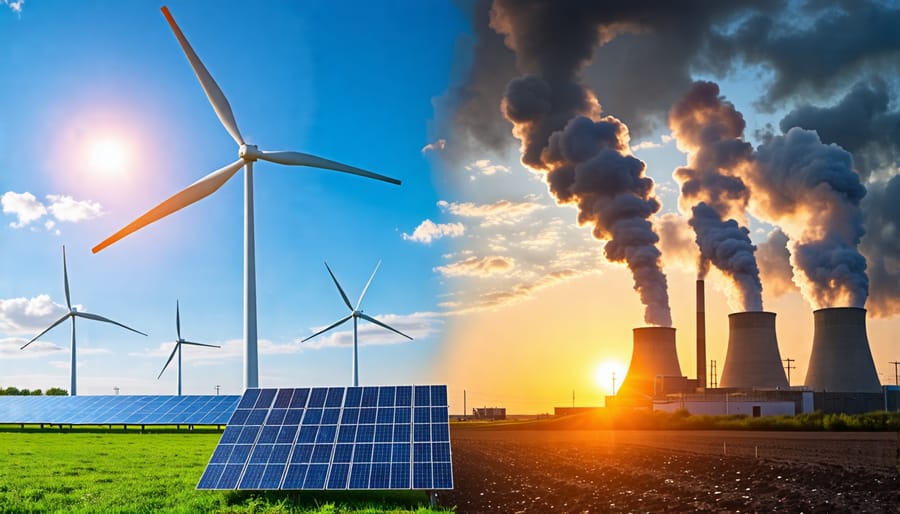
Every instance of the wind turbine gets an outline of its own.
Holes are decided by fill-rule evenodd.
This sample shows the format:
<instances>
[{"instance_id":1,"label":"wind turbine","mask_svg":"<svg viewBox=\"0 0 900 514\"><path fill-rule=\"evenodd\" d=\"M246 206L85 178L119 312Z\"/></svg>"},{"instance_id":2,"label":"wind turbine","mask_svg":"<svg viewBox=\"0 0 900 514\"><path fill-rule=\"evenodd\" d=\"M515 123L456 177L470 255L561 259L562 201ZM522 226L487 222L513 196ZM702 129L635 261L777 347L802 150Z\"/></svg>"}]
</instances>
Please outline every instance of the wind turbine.
<instances>
[{"instance_id":1,"label":"wind turbine","mask_svg":"<svg viewBox=\"0 0 900 514\"><path fill-rule=\"evenodd\" d=\"M402 336L412 340L413 338L364 313L359 307L382 261L379 261L364 288L358 300L355 309L351 304L348 298L329 266L325 263L326 268L335 284L345 304L350 310L350 314L327 327L304 339L300 342L305 342L317 336L341 325L352 318L353 322L353 386L359 386L358 373L358 317L392 331Z\"/></svg>"},{"instance_id":2,"label":"wind turbine","mask_svg":"<svg viewBox=\"0 0 900 514\"><path fill-rule=\"evenodd\" d=\"M229 103L221 90L190 45L165 5L162 11L189 61L208 99L224 127L238 145L238 160L205 176L151 209L96 246L91 250L96 253L132 233L213 193L240 170L244 168L244 321L244 388L258 388L258 367L257 334L253 188L253 163L258 160L287 165L317 167L367 177L399 185L399 180L309 154L290 151L260 151L256 145L246 144L239 131Z\"/></svg>"},{"instance_id":3,"label":"wind turbine","mask_svg":"<svg viewBox=\"0 0 900 514\"><path fill-rule=\"evenodd\" d=\"M20 348L23 350L32 343L48 332L68 319L71 319L71 369L70 396L76 396L76 341L75 318L77 317L114 324L133 332L146 336L147 334L136 330L125 325L98 315L79 311L71 304L65 252L65 246L62 247L64 270L64 281L65 297L69 311L39 334L33 338Z\"/></svg>"},{"instance_id":4,"label":"wind turbine","mask_svg":"<svg viewBox=\"0 0 900 514\"><path fill-rule=\"evenodd\" d=\"M161 377L167 367L171 362L176 353L178 354L178 364L177 391L178 396L182 396L182 356L181 347L186 344L191 345L218 348L221 346L194 342L185 340L182 337L180 331L180 313L178 300L176 302L176 331L177 337L175 342L175 346L166 363L158 376L158 380Z\"/></svg>"}]
</instances>

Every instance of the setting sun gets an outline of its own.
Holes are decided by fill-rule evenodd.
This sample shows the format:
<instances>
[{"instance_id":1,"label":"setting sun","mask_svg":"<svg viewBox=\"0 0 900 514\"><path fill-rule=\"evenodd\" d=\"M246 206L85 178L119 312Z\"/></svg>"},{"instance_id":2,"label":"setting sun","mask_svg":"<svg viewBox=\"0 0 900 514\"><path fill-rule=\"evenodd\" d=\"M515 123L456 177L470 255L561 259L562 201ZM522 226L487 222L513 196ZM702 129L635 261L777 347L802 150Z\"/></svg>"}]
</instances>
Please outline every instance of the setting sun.
<instances>
[{"instance_id":1,"label":"setting sun","mask_svg":"<svg viewBox=\"0 0 900 514\"><path fill-rule=\"evenodd\" d=\"M627 370L622 364L617 361L606 361L597 366L594 372L594 378L595 384L603 390L614 394L613 387L617 390L625 376Z\"/></svg>"},{"instance_id":2,"label":"setting sun","mask_svg":"<svg viewBox=\"0 0 900 514\"><path fill-rule=\"evenodd\" d=\"M129 159L129 152L128 145L123 141L107 137L95 139L90 145L89 143L88 150L87 161L90 171L106 175L117 175L121 173L126 169Z\"/></svg>"}]
</instances>

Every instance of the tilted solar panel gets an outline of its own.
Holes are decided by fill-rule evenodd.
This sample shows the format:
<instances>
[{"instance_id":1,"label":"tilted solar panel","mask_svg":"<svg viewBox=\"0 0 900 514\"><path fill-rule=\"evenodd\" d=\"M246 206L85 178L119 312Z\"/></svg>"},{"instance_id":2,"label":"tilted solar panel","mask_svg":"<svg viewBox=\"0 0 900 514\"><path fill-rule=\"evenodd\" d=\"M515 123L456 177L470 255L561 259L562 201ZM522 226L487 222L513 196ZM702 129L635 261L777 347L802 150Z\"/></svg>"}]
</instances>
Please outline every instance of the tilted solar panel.
<instances>
[{"instance_id":1,"label":"tilted solar panel","mask_svg":"<svg viewBox=\"0 0 900 514\"><path fill-rule=\"evenodd\" d=\"M83 425L125 424L136 425L225 425L242 397L238 396L116 396L0 396L0 424L60 424Z\"/></svg>"},{"instance_id":2,"label":"tilted solar panel","mask_svg":"<svg viewBox=\"0 0 900 514\"><path fill-rule=\"evenodd\" d=\"M279 489L419 489L426 490L449 489L453 487L447 392L446 385L348 387L277 389L250 389L246 391L230 420L198 484L198 489L241 489L256 490Z\"/></svg>"}]
</instances>

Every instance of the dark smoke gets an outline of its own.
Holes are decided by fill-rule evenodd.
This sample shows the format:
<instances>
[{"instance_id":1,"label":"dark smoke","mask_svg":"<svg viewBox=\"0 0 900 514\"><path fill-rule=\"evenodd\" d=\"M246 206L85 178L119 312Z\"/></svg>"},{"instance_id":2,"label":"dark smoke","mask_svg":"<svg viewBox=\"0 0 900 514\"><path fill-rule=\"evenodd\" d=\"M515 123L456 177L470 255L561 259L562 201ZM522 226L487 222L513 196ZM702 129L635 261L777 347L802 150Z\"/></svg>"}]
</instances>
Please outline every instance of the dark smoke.
<instances>
[{"instance_id":1,"label":"dark smoke","mask_svg":"<svg viewBox=\"0 0 900 514\"><path fill-rule=\"evenodd\" d=\"M887 84L882 80L877 79L867 82L858 82L847 95L831 107L818 107L806 104L793 110L780 121L781 132L786 132L793 127L815 130L824 143L835 143L853 154L855 167L864 179L868 179L881 168L889 168L892 173L900 157L900 113L888 111L890 100Z\"/></svg>"},{"instance_id":2,"label":"dark smoke","mask_svg":"<svg viewBox=\"0 0 900 514\"><path fill-rule=\"evenodd\" d=\"M864 232L860 203L867 191L852 168L852 156L838 146L823 144L815 132L792 127L784 136L774 136L758 148L754 164L747 175L752 185L754 210L760 217L777 223L791 239L789 246L794 273L794 279L809 302L816 308L848 306L863 307L868 293L868 279L866 275L866 260L857 249Z\"/></svg>"},{"instance_id":3,"label":"dark smoke","mask_svg":"<svg viewBox=\"0 0 900 514\"><path fill-rule=\"evenodd\" d=\"M695 232L701 259L698 276L704 279L710 263L735 282L742 311L762 311L762 287L754 254L755 246L751 243L748 230L737 223L734 216L744 219L749 199L749 191L740 177L742 169L749 165L753 146L742 140L745 123L742 116L731 103L724 100L719 94L718 85L710 82L696 82L682 99L672 107L669 116L669 125L680 149L688 153L688 166L676 169L674 174L681 187L681 208L692 213L689 223Z\"/></svg>"},{"instance_id":4,"label":"dark smoke","mask_svg":"<svg viewBox=\"0 0 900 514\"><path fill-rule=\"evenodd\" d=\"M607 240L604 251L609 261L626 263L632 272L637 290L645 307L645 322L656 325L671 326L666 278L662 271L658 240L649 219L661 206L653 194L653 181L644 175L645 164L629 154L629 136L627 127L615 118L608 116L599 119L599 105L592 92L581 83L581 71L591 57L595 47L611 35L600 26L596 6L587 3L527 2L497 0L492 11L492 27L506 35L506 44L516 51L518 66L529 73L510 81L502 102L503 113L513 124L513 132L522 142L522 162L531 168L545 170L550 189L560 203L577 204L579 224L592 224L595 237Z\"/></svg>"},{"instance_id":5,"label":"dark smoke","mask_svg":"<svg viewBox=\"0 0 900 514\"><path fill-rule=\"evenodd\" d=\"M869 264L867 273L871 281L870 295L867 304L868 312L877 317L888 317L896 315L900 308L900 175L896 175L885 184L879 184L869 187L869 193L863 201L863 208L867 232L862 240L861 249Z\"/></svg>"}]
</instances>

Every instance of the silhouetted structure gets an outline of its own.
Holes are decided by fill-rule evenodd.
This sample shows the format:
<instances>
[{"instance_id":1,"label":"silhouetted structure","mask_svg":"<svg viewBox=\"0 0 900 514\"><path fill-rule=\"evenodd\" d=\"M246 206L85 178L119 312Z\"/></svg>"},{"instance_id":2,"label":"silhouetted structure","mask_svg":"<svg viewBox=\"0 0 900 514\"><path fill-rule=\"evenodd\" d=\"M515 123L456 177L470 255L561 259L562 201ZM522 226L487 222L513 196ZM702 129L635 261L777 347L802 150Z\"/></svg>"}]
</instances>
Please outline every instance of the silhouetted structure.
<instances>
[{"instance_id":1,"label":"silhouetted structure","mask_svg":"<svg viewBox=\"0 0 900 514\"><path fill-rule=\"evenodd\" d=\"M741 312L729 314L729 338L726 358L719 386L723 388L768 389L786 389L788 385L778 347L775 326L775 312Z\"/></svg>"}]
</instances>

